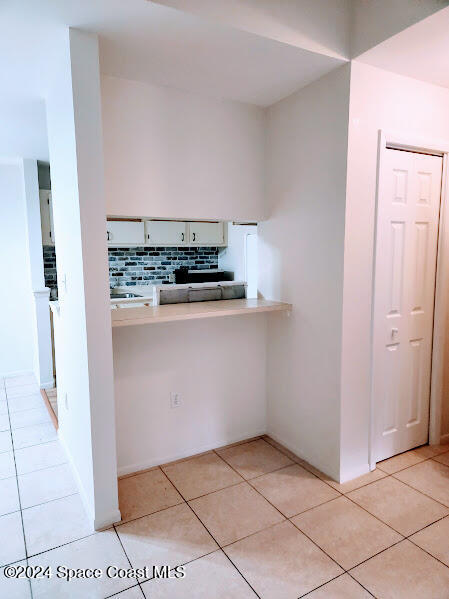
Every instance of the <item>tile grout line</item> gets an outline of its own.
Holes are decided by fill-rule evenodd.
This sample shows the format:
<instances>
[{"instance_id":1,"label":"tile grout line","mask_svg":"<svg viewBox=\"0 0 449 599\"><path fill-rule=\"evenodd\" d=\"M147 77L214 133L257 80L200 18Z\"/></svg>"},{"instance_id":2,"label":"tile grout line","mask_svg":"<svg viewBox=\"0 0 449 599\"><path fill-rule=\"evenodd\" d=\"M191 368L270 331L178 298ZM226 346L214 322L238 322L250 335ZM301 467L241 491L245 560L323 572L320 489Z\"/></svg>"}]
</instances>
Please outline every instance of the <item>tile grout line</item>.
<instances>
[{"instance_id":1,"label":"tile grout line","mask_svg":"<svg viewBox=\"0 0 449 599\"><path fill-rule=\"evenodd\" d=\"M29 566L27 544L24 525L21 497L19 485L19 481L17 472L17 468L15 452L15 447L13 435L11 425L11 420L9 406L8 394L5 387L5 391L7 410L10 427L10 434L12 451L16 476L16 484L19 506L21 524L23 537L25 556L26 565ZM28 577L28 583L31 599L33 599L33 593L31 581Z\"/></svg>"},{"instance_id":2,"label":"tile grout line","mask_svg":"<svg viewBox=\"0 0 449 599\"><path fill-rule=\"evenodd\" d=\"M221 448L212 449L201 452L197 454L169 462L165 462L161 464L153 466L131 473L118 476L118 480L121 480L141 475L154 470L159 469L163 470L163 468L170 466L175 465L199 458L206 455L214 453L223 460L223 459L220 455L216 453L219 450L231 447L234 447L247 444L257 440L261 439L261 437L256 437L246 441L237 442L236 444L232 444L229 446L225 446Z\"/></svg>"},{"instance_id":3,"label":"tile grout line","mask_svg":"<svg viewBox=\"0 0 449 599\"><path fill-rule=\"evenodd\" d=\"M120 545L129 564L131 568L135 568L134 567L128 555L117 531L115 524L114 523L112 527L114 531ZM136 581L139 588L143 596L145 596L144 592L143 591L139 580L137 576L136 577Z\"/></svg>"},{"instance_id":4,"label":"tile grout line","mask_svg":"<svg viewBox=\"0 0 449 599\"><path fill-rule=\"evenodd\" d=\"M263 530L267 530L281 524L285 522L291 522L299 532L305 536L321 551L333 562L340 568L344 570L345 569L341 568L340 564L329 555L316 543L302 531L297 527L295 526L293 522L292 522L280 512L281 511L277 508L266 498L256 489L250 485L254 490L282 516L283 520L264 528L260 530L250 534L242 538L222 546L222 545L218 544L218 543L215 538L211 535L212 537L228 558L237 570L238 569L234 563L224 550L225 547L228 547L232 545L245 539L255 535L263 531ZM197 517L206 529L211 534L210 532L201 520L198 515L194 512ZM227 462L226 462L229 466L232 469L239 474L232 465ZM188 501L187 503L192 510L194 509L189 505ZM166 475L170 482L172 482L167 475ZM249 484L247 480L243 481L248 483L246 484ZM281 468L276 471L283 469L284 467ZM180 492L181 496L183 495ZM247 580L248 584L250 583ZM225 462L224 458L222 458ZM338 498L334 498L332 499L336 499ZM254 588L251 586L250 584L251 588ZM257 594L256 592L257 596L260 596ZM176 485L175 488L177 488ZM312 509L314 508L309 508Z\"/></svg>"},{"instance_id":5,"label":"tile grout line","mask_svg":"<svg viewBox=\"0 0 449 599\"><path fill-rule=\"evenodd\" d=\"M178 491L178 492L188 507L200 523L205 529L213 540L217 546L227 558L236 570L245 581L259 599L261 599L259 594L255 590L239 569L224 551L222 547L217 540L212 534L208 528L197 514L189 503L184 497L174 484L166 473L161 469L161 470L167 479ZM196 561L195 559L191 561Z\"/></svg>"},{"instance_id":6,"label":"tile grout line","mask_svg":"<svg viewBox=\"0 0 449 599\"><path fill-rule=\"evenodd\" d=\"M389 475L393 478L399 482L403 483L405 485L411 489L434 501L440 505L444 507L449 510L449 506L443 503L437 499L430 495L414 487L408 483L397 478L393 475Z\"/></svg>"},{"instance_id":7,"label":"tile grout line","mask_svg":"<svg viewBox=\"0 0 449 599\"><path fill-rule=\"evenodd\" d=\"M343 568L341 568L340 564L323 550L318 544L309 537L302 531L290 520L275 506L265 497L255 488L250 485L249 486L254 490L282 516L283 520L253 533L249 534L242 538L227 544L223 546L217 543L218 545L222 550L234 566L238 569L224 550L225 547L228 547L232 545L245 539L255 535L263 531L263 530L267 530L281 524L285 522L291 522L299 532L305 536L321 551L333 562L340 568L344 570L345 573L347 571ZM232 470L241 476L235 469L232 465L227 462L222 456L218 456L220 457L225 461ZM278 469L274 471L278 471L284 469L282 468L288 467L296 463L292 460L293 463ZM166 475L169 481L173 484L180 494L182 496L180 492L165 472L163 473L166 474ZM194 512L197 517L206 529L211 534L210 532L201 520L198 515ZM189 504L187 501L187 505L193 510L193 509ZM244 482L248 483L249 484L248 480L244 479ZM339 498L338 497L330 500L328 501L330 501L334 500ZM218 453L214 450L211 450L215 453ZM211 535L214 539L216 543L216 539ZM268 473L264 473L266 474L272 473L270 472ZM335 489L334 490L338 492L340 492ZM339 496L342 496L341 492ZM315 477L318 478L320 481L319 477ZM268 445L272 445L270 444L268 443ZM237 484L241 484L243 483L239 483ZM340 576L342 573L338 575ZM264 476L264 474L263 475L260 476ZM278 448L273 448L276 449ZM285 456L288 457L290 456ZM313 474L315 473L310 473ZM259 477L254 477L257 478ZM254 479L249 479L252 480ZM231 485L234 486L236 485ZM309 508L312 509L314 508Z\"/></svg>"},{"instance_id":8,"label":"tile grout line","mask_svg":"<svg viewBox=\"0 0 449 599\"><path fill-rule=\"evenodd\" d=\"M436 456L431 456L422 460L422 461L407 467L394 473L390 474L386 473L382 470L380 471L387 475L386 476L361 486L357 488L347 492L346 494L341 492L336 489L331 485L327 485L342 494L340 496L346 497L353 503L357 506L364 510L369 515L377 519L381 523L403 537L401 540L391 545L380 552L375 554L366 560L355 566L353 568L357 567L363 563L374 557L380 553L389 549L395 545L405 540L409 540L411 542L420 549L420 547L409 538L413 535L443 519L449 516L448 514L432 522L425 526L421 529L415 531L408 536L404 535L395 529L390 525L384 522L379 518L357 503L350 497L347 495L352 492L380 481L390 477L401 482L400 479L396 479L393 475L399 472L407 469L429 460L431 460ZM425 494L411 486L404 483L412 489L431 499L435 501L441 505L446 508L448 507L432 497ZM338 497L332 499L328 501L308 509L307 511L314 509L319 506L334 500L338 499ZM447 567L446 564L428 552L424 550L427 553L432 557ZM345 569L345 572L349 574L357 583L362 584L353 577L349 571ZM315 473L308 471L312 474L317 477L321 481L326 483L326 481L317 476ZM305 534L296 524L292 522L292 524L298 528L303 534ZM317 543L315 543L322 551L328 555ZM442 455L448 452L444 452L436 455ZM312 542L315 542L306 535ZM301 512L298 516L306 512ZM288 521L291 521L290 517ZM293 452L290 453L294 455ZM293 518L297 516L292 516ZM363 585L360 585L364 588ZM277 449L277 447L273 446ZM340 564L336 563L340 566Z\"/></svg>"},{"instance_id":9,"label":"tile grout line","mask_svg":"<svg viewBox=\"0 0 449 599\"><path fill-rule=\"evenodd\" d=\"M416 543L409 537L408 536L406 540L407 540L414 545L414 546L423 551L432 558L439 562L440 563L448 569L449 569L448 565L425 549L420 546ZM416 532L420 532L422 531L418 531Z\"/></svg>"},{"instance_id":10,"label":"tile grout line","mask_svg":"<svg viewBox=\"0 0 449 599\"><path fill-rule=\"evenodd\" d=\"M328 581L323 583L317 587L306 593L302 595L300 595L298 599L305 599L313 593L318 590L322 588L328 584L346 575L350 576L353 580L365 590L367 591L370 596L375 597L371 592L367 589L348 572L346 571L345 571L334 577Z\"/></svg>"}]
</instances>

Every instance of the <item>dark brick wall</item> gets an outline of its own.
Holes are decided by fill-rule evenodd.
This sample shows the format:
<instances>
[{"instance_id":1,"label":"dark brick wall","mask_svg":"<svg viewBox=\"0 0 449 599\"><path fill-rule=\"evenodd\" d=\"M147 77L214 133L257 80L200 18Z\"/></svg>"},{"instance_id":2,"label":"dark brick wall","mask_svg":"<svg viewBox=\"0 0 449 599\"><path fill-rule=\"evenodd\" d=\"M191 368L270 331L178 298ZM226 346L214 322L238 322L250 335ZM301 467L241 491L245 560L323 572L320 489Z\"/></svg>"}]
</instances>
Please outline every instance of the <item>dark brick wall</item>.
<instances>
[{"instance_id":1,"label":"dark brick wall","mask_svg":"<svg viewBox=\"0 0 449 599\"><path fill-rule=\"evenodd\" d=\"M109 257L109 270L110 284L114 286L129 286L153 283L168 283L170 274L177 268L185 266L192 270L203 269L213 269L218 268L218 248L214 247L146 247L118 248L109 247L108 251ZM56 265L56 255L54 246L44 246L43 250L45 285L51 288L57 286Z\"/></svg>"},{"instance_id":2,"label":"dark brick wall","mask_svg":"<svg viewBox=\"0 0 449 599\"><path fill-rule=\"evenodd\" d=\"M56 262L56 255L54 246L44 246L43 249L44 271L45 285L50 288L57 287Z\"/></svg>"},{"instance_id":3,"label":"dark brick wall","mask_svg":"<svg viewBox=\"0 0 449 599\"><path fill-rule=\"evenodd\" d=\"M190 270L218 268L218 247L149 247L115 248L110 247L109 252L109 272L111 284L115 286L120 285L128 286L155 283L168 283L170 274L177 268L181 266L187 266Z\"/></svg>"}]
</instances>

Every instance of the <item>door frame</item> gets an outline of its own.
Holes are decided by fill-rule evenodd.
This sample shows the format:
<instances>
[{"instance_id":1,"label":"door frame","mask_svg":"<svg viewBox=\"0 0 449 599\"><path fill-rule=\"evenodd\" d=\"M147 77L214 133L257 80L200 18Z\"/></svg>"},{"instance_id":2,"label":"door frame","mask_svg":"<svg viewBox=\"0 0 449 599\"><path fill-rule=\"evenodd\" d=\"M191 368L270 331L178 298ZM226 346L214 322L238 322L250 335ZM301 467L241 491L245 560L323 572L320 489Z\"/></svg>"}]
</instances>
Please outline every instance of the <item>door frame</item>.
<instances>
[{"instance_id":1,"label":"door frame","mask_svg":"<svg viewBox=\"0 0 449 599\"><path fill-rule=\"evenodd\" d=\"M443 440L441 436L441 423L443 394L444 340L444 332L448 319L447 315L449 311L449 205L449 178L448 174L449 162L449 142L444 140L415 138L408 135L393 131L380 130L378 132L378 144L374 227L371 308L370 357L370 416L369 439L369 460L370 470L374 470L376 466L375 427L376 408L373 391L374 335L374 302L375 298L378 210L380 191L380 182L384 174L385 153L387 149L394 149L433 154L443 157L443 162L436 272L432 353L429 430L429 443L438 444Z\"/></svg>"}]
</instances>

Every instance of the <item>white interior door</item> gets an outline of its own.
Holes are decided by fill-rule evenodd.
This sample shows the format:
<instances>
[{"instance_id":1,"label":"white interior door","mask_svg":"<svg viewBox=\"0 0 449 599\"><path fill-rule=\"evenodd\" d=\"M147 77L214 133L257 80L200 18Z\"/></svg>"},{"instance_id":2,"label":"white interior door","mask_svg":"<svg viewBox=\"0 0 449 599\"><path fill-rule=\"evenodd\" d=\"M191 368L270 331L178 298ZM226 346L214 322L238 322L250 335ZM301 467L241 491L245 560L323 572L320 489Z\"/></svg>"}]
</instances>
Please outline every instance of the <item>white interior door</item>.
<instances>
[{"instance_id":1,"label":"white interior door","mask_svg":"<svg viewBox=\"0 0 449 599\"><path fill-rule=\"evenodd\" d=\"M377 461L387 458L428 442L431 361L436 263L443 158L388 148L384 153L379 188L377 224L373 344L374 455Z\"/></svg>"}]
</instances>

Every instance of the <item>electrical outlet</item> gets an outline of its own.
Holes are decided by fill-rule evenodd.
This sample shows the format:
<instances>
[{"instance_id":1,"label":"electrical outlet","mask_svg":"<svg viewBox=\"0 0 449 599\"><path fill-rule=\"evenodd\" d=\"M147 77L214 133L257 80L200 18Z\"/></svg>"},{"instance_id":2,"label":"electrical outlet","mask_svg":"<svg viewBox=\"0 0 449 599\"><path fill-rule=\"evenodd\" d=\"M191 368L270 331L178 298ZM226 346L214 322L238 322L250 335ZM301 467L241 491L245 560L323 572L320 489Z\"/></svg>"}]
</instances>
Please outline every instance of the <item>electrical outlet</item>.
<instances>
[{"instance_id":1,"label":"electrical outlet","mask_svg":"<svg viewBox=\"0 0 449 599\"><path fill-rule=\"evenodd\" d=\"M180 394L175 392L171 392L170 395L170 407L173 408L177 408L181 406L181 398Z\"/></svg>"}]
</instances>

